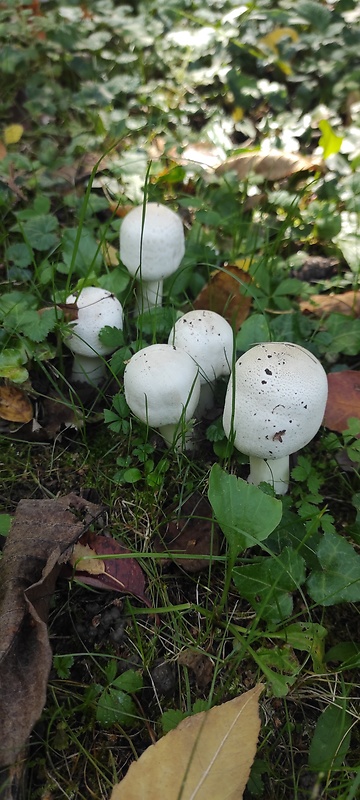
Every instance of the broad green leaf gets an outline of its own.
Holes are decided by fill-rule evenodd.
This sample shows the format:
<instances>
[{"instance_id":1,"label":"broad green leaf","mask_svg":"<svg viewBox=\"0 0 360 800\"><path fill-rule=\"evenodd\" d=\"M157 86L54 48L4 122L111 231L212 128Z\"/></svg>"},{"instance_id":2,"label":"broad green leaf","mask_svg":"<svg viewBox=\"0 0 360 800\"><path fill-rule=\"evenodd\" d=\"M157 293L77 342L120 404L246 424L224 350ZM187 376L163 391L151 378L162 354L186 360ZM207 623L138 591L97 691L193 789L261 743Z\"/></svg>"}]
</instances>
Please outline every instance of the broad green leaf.
<instances>
[{"instance_id":1,"label":"broad green leaf","mask_svg":"<svg viewBox=\"0 0 360 800\"><path fill-rule=\"evenodd\" d=\"M100 248L94 237L90 231L85 229L82 232L77 246L76 244L78 232L76 228L69 228L64 230L62 240L63 262L64 260L64 272L69 272L72 266L77 275L84 276L88 276L92 269L96 271L102 267L103 259Z\"/></svg>"},{"instance_id":2,"label":"broad green leaf","mask_svg":"<svg viewBox=\"0 0 360 800\"><path fill-rule=\"evenodd\" d=\"M253 314L244 321L236 337L236 350L241 351L246 351L253 345L262 342L268 341L270 337L269 328L266 318L263 314L257 314Z\"/></svg>"},{"instance_id":3,"label":"broad green leaf","mask_svg":"<svg viewBox=\"0 0 360 800\"><path fill-rule=\"evenodd\" d=\"M129 693L132 693L140 690L143 685L143 681L142 677L139 672L137 672L134 670L127 670L115 679L112 683L112 687L120 689Z\"/></svg>"},{"instance_id":4,"label":"broad green leaf","mask_svg":"<svg viewBox=\"0 0 360 800\"><path fill-rule=\"evenodd\" d=\"M25 237L28 242L35 250L42 251L49 250L55 247L58 242L58 237L56 232L58 228L58 221L55 216L48 214L43 214L30 219L25 222L23 228Z\"/></svg>"},{"instance_id":5,"label":"broad green leaf","mask_svg":"<svg viewBox=\"0 0 360 800\"><path fill-rule=\"evenodd\" d=\"M318 623L306 622L297 622L289 625L273 634L272 632L272 638L280 638L296 649L309 653L313 662L313 667L315 672L324 672L324 641L327 634L326 628Z\"/></svg>"},{"instance_id":6,"label":"broad green leaf","mask_svg":"<svg viewBox=\"0 0 360 800\"><path fill-rule=\"evenodd\" d=\"M343 139L343 137L336 134L327 120L323 118L318 124L320 131L321 129L322 135L319 141L319 146L323 148L323 158L326 159L330 156L339 152Z\"/></svg>"},{"instance_id":7,"label":"broad green leaf","mask_svg":"<svg viewBox=\"0 0 360 800\"><path fill-rule=\"evenodd\" d=\"M117 724L126 727L130 727L137 723L138 712L135 703L129 694L116 688L110 687L103 691L98 700L96 710L96 719L103 727L107 728Z\"/></svg>"},{"instance_id":8,"label":"broad green leaf","mask_svg":"<svg viewBox=\"0 0 360 800\"><path fill-rule=\"evenodd\" d=\"M174 730L182 720L186 718L190 714L177 709L169 709L162 714L161 719L161 723L163 734L165 734L172 730Z\"/></svg>"},{"instance_id":9,"label":"broad green leaf","mask_svg":"<svg viewBox=\"0 0 360 800\"><path fill-rule=\"evenodd\" d=\"M33 252L29 245L24 243L14 243L7 248L6 253L6 258L11 261L17 266L23 268L28 266L32 263L33 259Z\"/></svg>"},{"instance_id":10,"label":"broad green leaf","mask_svg":"<svg viewBox=\"0 0 360 800\"><path fill-rule=\"evenodd\" d=\"M293 609L293 601L290 593L296 590L305 580L305 563L303 558L290 547L286 547L278 557L272 556L259 559L256 563L234 568L232 574L234 582L241 596L248 600L262 618L274 622L278 622L290 615Z\"/></svg>"},{"instance_id":11,"label":"broad green leaf","mask_svg":"<svg viewBox=\"0 0 360 800\"><path fill-rule=\"evenodd\" d=\"M360 557L352 546L344 537L334 533L325 533L318 548L317 555L323 571L314 571L310 576L307 583L309 594L315 602L327 606L346 601L357 603L360 599Z\"/></svg>"},{"instance_id":12,"label":"broad green leaf","mask_svg":"<svg viewBox=\"0 0 360 800\"><path fill-rule=\"evenodd\" d=\"M228 542L231 555L233 559L241 551L266 539L279 523L282 515L282 504L280 500L265 494L260 489L233 475L226 473L218 464L214 464L210 474L208 496L216 518Z\"/></svg>"},{"instance_id":13,"label":"broad green leaf","mask_svg":"<svg viewBox=\"0 0 360 800\"><path fill-rule=\"evenodd\" d=\"M309 757L308 764L310 768L318 772L328 772L341 766L350 746L351 730L353 720L352 716L346 709L346 700L343 698L336 698L333 705L328 706L319 717L309 749Z\"/></svg>"},{"instance_id":14,"label":"broad green leaf","mask_svg":"<svg viewBox=\"0 0 360 800\"><path fill-rule=\"evenodd\" d=\"M329 662L341 662L341 666L336 669L355 669L360 667L360 643L349 641L346 642L342 642L333 646L325 655L325 661L328 665Z\"/></svg>"},{"instance_id":15,"label":"broad green leaf","mask_svg":"<svg viewBox=\"0 0 360 800\"><path fill-rule=\"evenodd\" d=\"M307 21L318 31L325 31L331 20L331 11L319 2L315 2L315 0L300 0L294 9L295 13Z\"/></svg>"},{"instance_id":16,"label":"broad green leaf","mask_svg":"<svg viewBox=\"0 0 360 800\"><path fill-rule=\"evenodd\" d=\"M105 345L114 349L122 347L124 343L124 336L123 331L116 327L112 326L104 326L99 333L99 338L101 342Z\"/></svg>"}]
</instances>

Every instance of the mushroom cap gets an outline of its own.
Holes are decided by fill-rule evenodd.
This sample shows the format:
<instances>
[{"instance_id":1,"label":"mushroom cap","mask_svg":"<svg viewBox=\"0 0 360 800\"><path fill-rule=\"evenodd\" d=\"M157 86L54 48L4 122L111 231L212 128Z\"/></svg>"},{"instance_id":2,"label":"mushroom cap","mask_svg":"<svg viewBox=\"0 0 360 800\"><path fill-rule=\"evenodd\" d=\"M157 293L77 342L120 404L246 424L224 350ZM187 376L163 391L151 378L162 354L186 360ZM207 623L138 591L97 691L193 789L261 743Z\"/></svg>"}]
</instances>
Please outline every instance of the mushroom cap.
<instances>
[{"instance_id":1,"label":"mushroom cap","mask_svg":"<svg viewBox=\"0 0 360 800\"><path fill-rule=\"evenodd\" d=\"M145 208L145 219L143 225L143 206L134 207L125 217L120 228L120 259L133 277L138 273L141 261L141 278L146 281L154 281L161 280L175 272L184 256L185 248L185 241L183 225L180 218L175 212L164 205L152 202L147 204Z\"/></svg>"},{"instance_id":2,"label":"mushroom cap","mask_svg":"<svg viewBox=\"0 0 360 800\"><path fill-rule=\"evenodd\" d=\"M245 454L265 459L275 459L287 456L305 446L316 434L321 424L325 410L328 388L327 376L321 364L313 354L301 346L286 342L272 342L256 345L239 358L235 365L234 372L229 382L224 407L223 422L225 433L229 438L233 430L235 447ZM233 380L235 380L235 396L233 397Z\"/></svg>"},{"instance_id":3,"label":"mushroom cap","mask_svg":"<svg viewBox=\"0 0 360 800\"><path fill-rule=\"evenodd\" d=\"M197 366L188 354L167 344L154 344L143 349L134 354L126 366L124 376L124 389L126 401L134 414L142 421L156 428L166 425L178 424L183 414L186 421L192 417L198 403L200 391L200 384Z\"/></svg>"},{"instance_id":4,"label":"mushroom cap","mask_svg":"<svg viewBox=\"0 0 360 800\"><path fill-rule=\"evenodd\" d=\"M232 328L222 316L212 310L194 310L185 314L177 320L169 336L168 342L188 353L200 368L200 383L211 382L220 377L230 374L232 363L234 340Z\"/></svg>"},{"instance_id":5,"label":"mushroom cap","mask_svg":"<svg viewBox=\"0 0 360 800\"><path fill-rule=\"evenodd\" d=\"M73 353L83 356L93 357L97 355L103 356L112 352L113 348L103 344L99 338L99 333L105 325L122 329L123 325L123 311L121 303L111 292L98 287L84 287L79 295L73 294L69 295L66 300L67 304L74 303L78 306L78 317L72 326L74 333L66 340L66 344Z\"/></svg>"}]
</instances>

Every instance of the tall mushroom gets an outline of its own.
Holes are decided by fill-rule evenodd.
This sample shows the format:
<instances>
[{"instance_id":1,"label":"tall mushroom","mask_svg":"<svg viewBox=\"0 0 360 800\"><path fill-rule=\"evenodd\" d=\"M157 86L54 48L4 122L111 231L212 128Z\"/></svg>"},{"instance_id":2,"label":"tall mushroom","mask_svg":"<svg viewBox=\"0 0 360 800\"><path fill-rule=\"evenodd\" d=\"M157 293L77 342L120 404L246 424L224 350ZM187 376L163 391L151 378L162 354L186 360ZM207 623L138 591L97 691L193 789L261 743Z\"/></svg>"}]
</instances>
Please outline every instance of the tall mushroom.
<instances>
[{"instance_id":1,"label":"tall mushroom","mask_svg":"<svg viewBox=\"0 0 360 800\"><path fill-rule=\"evenodd\" d=\"M176 271L182 260L185 250L185 242L183 225L179 216L173 211L162 204L151 202L144 207L140 206L134 208L125 216L120 229L120 258L132 276L136 277L138 282L137 299L137 313L141 313L155 306L162 304L163 288L163 280Z\"/></svg>"},{"instance_id":2,"label":"tall mushroom","mask_svg":"<svg viewBox=\"0 0 360 800\"><path fill-rule=\"evenodd\" d=\"M200 416L213 405L215 383L218 378L229 375L232 367L234 340L232 328L222 316L212 310L194 310L185 314L177 320L170 333L168 342L188 353L199 367L199 374L201 387L199 404L197 410L197 415Z\"/></svg>"},{"instance_id":3,"label":"tall mushroom","mask_svg":"<svg viewBox=\"0 0 360 800\"><path fill-rule=\"evenodd\" d=\"M75 382L91 384L97 386L105 375L105 364L104 357L112 352L113 348L103 344L99 337L100 330L106 326L116 327L122 330L123 324L123 311L121 303L111 292L98 287L84 287L79 294L70 294L65 301L69 304L76 304L78 309L78 317L72 325L72 333L65 343L72 352L74 356L71 379Z\"/></svg>"},{"instance_id":4,"label":"tall mushroom","mask_svg":"<svg viewBox=\"0 0 360 800\"><path fill-rule=\"evenodd\" d=\"M167 344L153 344L134 354L126 366L124 376L124 388L125 398L134 415L150 426L158 429L168 445L181 450L186 440L186 423L192 418L199 399L200 385L197 366L188 354Z\"/></svg>"},{"instance_id":5,"label":"tall mushroom","mask_svg":"<svg viewBox=\"0 0 360 800\"><path fill-rule=\"evenodd\" d=\"M304 447L316 434L321 424L325 410L328 388L326 373L317 358L306 349L296 344L285 342L273 342L256 345L239 358L236 364L227 389L223 418L225 434L234 444L237 449L250 457L250 473L248 481L257 485L263 481L272 484L276 493L284 494L288 491L289 471L289 455Z\"/></svg>"}]
</instances>

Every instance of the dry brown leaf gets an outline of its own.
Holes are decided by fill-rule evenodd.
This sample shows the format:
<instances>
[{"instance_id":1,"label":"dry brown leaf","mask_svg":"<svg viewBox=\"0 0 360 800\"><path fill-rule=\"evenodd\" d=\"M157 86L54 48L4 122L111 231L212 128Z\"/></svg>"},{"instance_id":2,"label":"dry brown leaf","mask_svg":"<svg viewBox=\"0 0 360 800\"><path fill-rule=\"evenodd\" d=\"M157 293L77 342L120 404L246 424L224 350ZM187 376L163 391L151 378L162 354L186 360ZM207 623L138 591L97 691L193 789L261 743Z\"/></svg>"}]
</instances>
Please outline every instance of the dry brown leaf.
<instances>
[{"instance_id":1,"label":"dry brown leaf","mask_svg":"<svg viewBox=\"0 0 360 800\"><path fill-rule=\"evenodd\" d=\"M14 422L27 423L31 421L33 417L33 409L32 404L26 393L17 387L10 385L2 385L0 388L0 417L5 420Z\"/></svg>"},{"instance_id":2,"label":"dry brown leaf","mask_svg":"<svg viewBox=\"0 0 360 800\"><path fill-rule=\"evenodd\" d=\"M110 800L158 800L162 797L171 800L199 800L225 800L241 800L255 755L260 727L258 701L263 688L263 684L258 684L253 689L230 701L207 711L188 717L154 745L149 746L137 762L133 763L124 779L114 787Z\"/></svg>"},{"instance_id":3,"label":"dry brown leaf","mask_svg":"<svg viewBox=\"0 0 360 800\"><path fill-rule=\"evenodd\" d=\"M235 264L230 265L226 264L223 268L211 274L209 282L201 291L194 301L194 308L198 310L203 309L215 311L221 315L237 330L249 315L252 299L250 293L245 286L251 283L251 278L248 273ZM246 259L243 267L247 267Z\"/></svg>"},{"instance_id":4,"label":"dry brown leaf","mask_svg":"<svg viewBox=\"0 0 360 800\"><path fill-rule=\"evenodd\" d=\"M0 687L6 687L6 691L0 691L0 768L12 764L24 746L33 726L41 714L45 702L47 683L52 657L46 624L50 602L60 568L60 561L68 549L100 514L102 509L74 495L70 495L52 500L22 500L18 505L4 549L0 567Z\"/></svg>"},{"instance_id":5,"label":"dry brown leaf","mask_svg":"<svg viewBox=\"0 0 360 800\"><path fill-rule=\"evenodd\" d=\"M352 370L345 370L340 372L332 373L328 374L328 398L323 423L329 429L335 431L342 432L348 428L348 419L351 417L356 417L360 419L360 371Z\"/></svg>"},{"instance_id":6,"label":"dry brown leaf","mask_svg":"<svg viewBox=\"0 0 360 800\"><path fill-rule=\"evenodd\" d=\"M178 660L177 658L178 663L193 671L197 686L201 689L205 688L212 681L214 670L214 665L209 655L205 653L193 651L189 648L179 653Z\"/></svg>"},{"instance_id":7,"label":"dry brown leaf","mask_svg":"<svg viewBox=\"0 0 360 800\"><path fill-rule=\"evenodd\" d=\"M275 150L265 154L255 151L240 154L228 159L216 168L215 172L220 175L230 171L235 171L240 181L243 180L252 172L272 181L280 180L302 171L310 171L323 169L323 165L320 159L312 156L302 156L299 154L287 153Z\"/></svg>"},{"instance_id":8,"label":"dry brown leaf","mask_svg":"<svg viewBox=\"0 0 360 800\"><path fill-rule=\"evenodd\" d=\"M309 300L300 302L300 310L304 313L310 313L317 317L325 316L331 313L338 313L355 317L360 317L360 296L358 292L352 291L348 291L340 294L320 295L313 295Z\"/></svg>"},{"instance_id":9,"label":"dry brown leaf","mask_svg":"<svg viewBox=\"0 0 360 800\"><path fill-rule=\"evenodd\" d=\"M0 140L0 160L4 158L7 154L7 151L5 145Z\"/></svg>"},{"instance_id":10,"label":"dry brown leaf","mask_svg":"<svg viewBox=\"0 0 360 800\"><path fill-rule=\"evenodd\" d=\"M170 152L171 156L176 163L183 165L191 164L198 165L206 169L212 170L221 165L222 159L223 158L222 151L212 143L204 141L196 143L188 144L182 151L180 155L176 152L175 148Z\"/></svg>"},{"instance_id":11,"label":"dry brown leaf","mask_svg":"<svg viewBox=\"0 0 360 800\"><path fill-rule=\"evenodd\" d=\"M195 492L194 494L183 503L180 510L172 508L168 510L168 514L175 514L175 518L169 520L164 536L157 536L154 541L154 551L171 556L160 561L162 565L174 562L189 572L196 572L209 568L209 559L219 554L219 543L218 526L214 525L212 510L208 499Z\"/></svg>"}]
</instances>

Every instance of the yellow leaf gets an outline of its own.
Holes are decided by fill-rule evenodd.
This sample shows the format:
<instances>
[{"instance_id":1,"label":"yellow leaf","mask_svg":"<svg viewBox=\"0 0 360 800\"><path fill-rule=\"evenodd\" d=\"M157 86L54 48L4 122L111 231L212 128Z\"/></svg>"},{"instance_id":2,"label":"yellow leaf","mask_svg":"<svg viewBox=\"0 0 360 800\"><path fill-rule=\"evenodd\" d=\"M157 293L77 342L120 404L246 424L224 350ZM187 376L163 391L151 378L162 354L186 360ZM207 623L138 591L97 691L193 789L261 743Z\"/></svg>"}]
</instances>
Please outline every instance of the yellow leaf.
<instances>
[{"instance_id":1,"label":"yellow leaf","mask_svg":"<svg viewBox=\"0 0 360 800\"><path fill-rule=\"evenodd\" d=\"M275 28L259 41L259 45L264 45L273 51L276 56L279 55L277 45L282 39L286 37L291 38L293 42L297 41L299 37L296 31L289 27L279 27Z\"/></svg>"},{"instance_id":2,"label":"yellow leaf","mask_svg":"<svg viewBox=\"0 0 360 800\"><path fill-rule=\"evenodd\" d=\"M23 134L24 130L23 126L19 124L14 124L9 126L5 127L3 137L4 141L6 145L15 144L20 140Z\"/></svg>"},{"instance_id":3,"label":"yellow leaf","mask_svg":"<svg viewBox=\"0 0 360 800\"><path fill-rule=\"evenodd\" d=\"M240 122L244 117L244 111L242 107L238 106L233 110L232 114L232 118L234 121L235 122Z\"/></svg>"},{"instance_id":4,"label":"yellow leaf","mask_svg":"<svg viewBox=\"0 0 360 800\"><path fill-rule=\"evenodd\" d=\"M137 762L133 763L124 779L114 787L110 800L158 800L162 798L169 800L222 800L241 800L248 780L251 766L255 757L260 725L258 702L263 686L259 684L254 688L229 702L184 719L175 730L171 731L154 745L149 746Z\"/></svg>"},{"instance_id":5,"label":"yellow leaf","mask_svg":"<svg viewBox=\"0 0 360 800\"><path fill-rule=\"evenodd\" d=\"M96 575L105 573L105 565L103 560L95 557L94 551L88 545L84 545L77 543L74 547L71 557L69 559L69 563L78 571L87 572L87 573Z\"/></svg>"}]
</instances>

